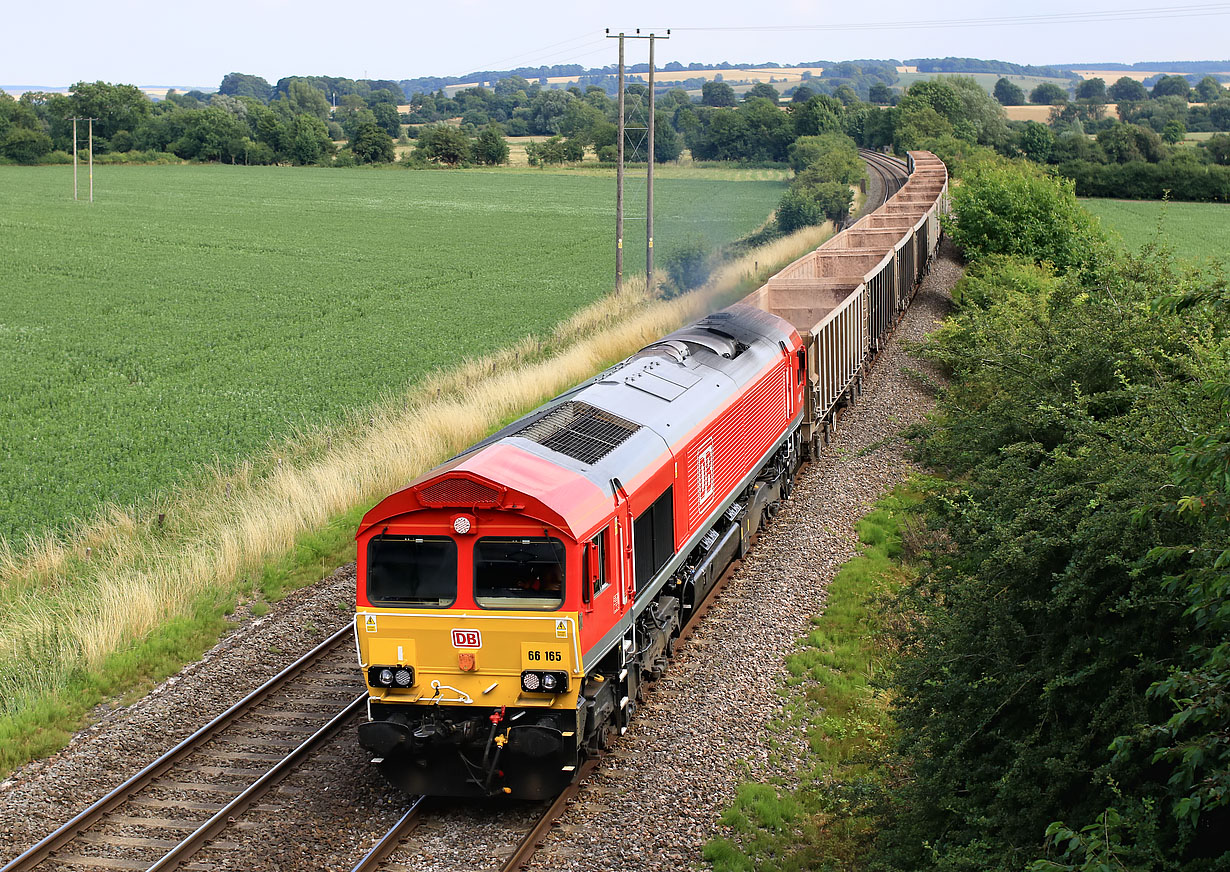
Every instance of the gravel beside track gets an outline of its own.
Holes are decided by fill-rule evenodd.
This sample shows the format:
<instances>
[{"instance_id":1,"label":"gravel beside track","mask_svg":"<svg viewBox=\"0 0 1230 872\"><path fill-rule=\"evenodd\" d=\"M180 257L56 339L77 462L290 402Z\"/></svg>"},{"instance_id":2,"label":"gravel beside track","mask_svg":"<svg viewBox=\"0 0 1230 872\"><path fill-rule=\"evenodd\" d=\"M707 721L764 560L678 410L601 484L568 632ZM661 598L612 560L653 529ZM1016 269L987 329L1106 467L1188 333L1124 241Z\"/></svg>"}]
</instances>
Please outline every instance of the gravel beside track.
<instances>
[{"instance_id":1,"label":"gravel beside track","mask_svg":"<svg viewBox=\"0 0 1230 872\"><path fill-rule=\"evenodd\" d=\"M794 494L663 679L653 688L630 729L535 857L533 869L676 869L699 864L704 843L719 833L717 818L741 779L768 774L764 728L781 707L777 689L786 655L806 630L810 615L823 611L827 581L855 549L854 520L909 470L898 433L932 407L930 392L905 371L922 367L905 353L901 340L919 340L948 311L948 292L961 270L947 242L923 286L873 371L862 396L843 418L837 440L798 480ZM11 859L222 711L347 621L353 613L353 564L281 602L260 620L236 615L236 629L204 657L132 704L107 711L62 752L17 771L0 786L0 866ZM293 774L222 837L234 847L206 849L189 863L196 869L299 870L348 869L398 818L409 802L386 785L359 748L352 729L345 729L302 770ZM544 804L439 802L386 869L495 869L542 810Z\"/></svg>"}]
</instances>

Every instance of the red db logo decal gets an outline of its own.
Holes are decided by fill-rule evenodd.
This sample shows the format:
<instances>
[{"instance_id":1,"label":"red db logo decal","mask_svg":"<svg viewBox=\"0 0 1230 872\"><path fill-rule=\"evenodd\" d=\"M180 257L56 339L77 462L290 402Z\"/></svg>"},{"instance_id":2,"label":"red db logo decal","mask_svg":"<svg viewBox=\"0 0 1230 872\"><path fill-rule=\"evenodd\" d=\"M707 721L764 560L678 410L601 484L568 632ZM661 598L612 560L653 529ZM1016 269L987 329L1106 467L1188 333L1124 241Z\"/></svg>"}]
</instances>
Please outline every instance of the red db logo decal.
<instances>
[{"instance_id":1,"label":"red db logo decal","mask_svg":"<svg viewBox=\"0 0 1230 872\"><path fill-rule=\"evenodd\" d=\"M482 647L480 631L472 629L452 629L452 643L455 648L468 648L477 649Z\"/></svg>"}]
</instances>

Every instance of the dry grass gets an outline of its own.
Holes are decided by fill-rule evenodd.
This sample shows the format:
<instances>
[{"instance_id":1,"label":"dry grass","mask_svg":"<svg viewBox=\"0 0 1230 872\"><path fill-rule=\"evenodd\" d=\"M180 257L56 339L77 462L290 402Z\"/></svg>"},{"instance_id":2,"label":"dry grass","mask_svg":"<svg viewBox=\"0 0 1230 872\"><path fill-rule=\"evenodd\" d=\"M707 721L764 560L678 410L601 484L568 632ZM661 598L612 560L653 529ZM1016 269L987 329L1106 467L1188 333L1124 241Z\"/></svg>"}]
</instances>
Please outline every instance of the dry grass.
<instances>
[{"instance_id":1,"label":"dry grass","mask_svg":"<svg viewBox=\"0 0 1230 872\"><path fill-rule=\"evenodd\" d=\"M370 504L507 421L699 315L732 301L832 233L829 226L807 229L763 247L718 270L704 288L671 301L658 300L632 281L622 295L605 297L558 326L548 343L531 340L429 377L406 394L390 397L335 427L302 433L234 469L217 469L207 482L157 501L168 522L142 519L133 511L112 506L62 539L49 536L25 542L20 551L0 542L0 713L12 713L35 694L63 687L74 668L98 668L108 656L186 611L202 593L227 586L287 552L299 538L358 506Z\"/></svg>"}]
</instances>

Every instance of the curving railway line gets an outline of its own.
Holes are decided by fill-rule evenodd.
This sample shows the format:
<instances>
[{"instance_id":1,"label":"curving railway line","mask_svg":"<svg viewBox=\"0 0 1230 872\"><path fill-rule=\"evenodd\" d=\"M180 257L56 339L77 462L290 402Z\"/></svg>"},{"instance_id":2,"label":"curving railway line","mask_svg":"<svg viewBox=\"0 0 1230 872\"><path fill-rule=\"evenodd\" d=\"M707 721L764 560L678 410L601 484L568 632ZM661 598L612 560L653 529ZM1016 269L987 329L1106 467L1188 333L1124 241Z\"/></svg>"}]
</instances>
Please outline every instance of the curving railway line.
<instances>
[{"instance_id":1,"label":"curving railway line","mask_svg":"<svg viewBox=\"0 0 1230 872\"><path fill-rule=\"evenodd\" d=\"M238 847L228 836L246 812L271 809L261 802L267 793L341 732L358 724L368 696L354 662L353 628L349 623L185 740L1 868L0 872L25 872L29 870L170 870L191 864L192 859L205 847L224 852ZM391 858L431 810L430 800L413 798L398 821L353 866L354 872L390 869ZM499 868L506 870L523 868L557 817L599 762L589 759L572 785L544 810ZM872 175L868 212L887 201L905 185L910 175L905 162L868 150L861 151ZM738 560L726 570L710 597L694 612L680 634L684 642L740 564ZM824 409L829 421L824 428L836 426L843 403ZM842 396L850 403L858 392L853 385Z\"/></svg>"}]
</instances>

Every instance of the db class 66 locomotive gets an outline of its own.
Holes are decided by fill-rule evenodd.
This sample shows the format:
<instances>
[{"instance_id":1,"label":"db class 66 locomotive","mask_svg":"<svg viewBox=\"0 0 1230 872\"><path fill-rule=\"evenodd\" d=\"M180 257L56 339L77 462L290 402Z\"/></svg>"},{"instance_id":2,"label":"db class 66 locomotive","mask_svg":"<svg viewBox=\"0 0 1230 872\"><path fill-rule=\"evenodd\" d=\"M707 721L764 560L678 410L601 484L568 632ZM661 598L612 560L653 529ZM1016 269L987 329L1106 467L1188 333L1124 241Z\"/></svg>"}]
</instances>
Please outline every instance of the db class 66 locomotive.
<instances>
[{"instance_id":1,"label":"db class 66 locomotive","mask_svg":"<svg viewBox=\"0 0 1230 872\"><path fill-rule=\"evenodd\" d=\"M682 328L508 426L380 502L364 516L357 537L356 651L369 689L369 720L359 727L359 741L389 780L411 794L549 798L569 784L583 759L595 755L628 726L645 681L662 673L681 627L790 491L793 473L833 425L836 407L856 391L867 362L904 309L939 240L938 213L946 203L946 171L933 155L911 154L912 178L887 205L788 267L743 301Z\"/></svg>"},{"instance_id":2,"label":"db class 66 locomotive","mask_svg":"<svg viewBox=\"0 0 1230 872\"><path fill-rule=\"evenodd\" d=\"M584 755L597 754L612 734L625 730L646 674L661 673L680 628L735 554L743 551L765 511L783 497L799 459L798 431L805 394L805 363L799 334L779 318L740 304L678 330L588 383L557 398L381 502L364 517L358 537L359 654L371 689L370 722L360 726L359 738L391 780L412 794L554 796L568 783Z\"/></svg>"}]
</instances>

